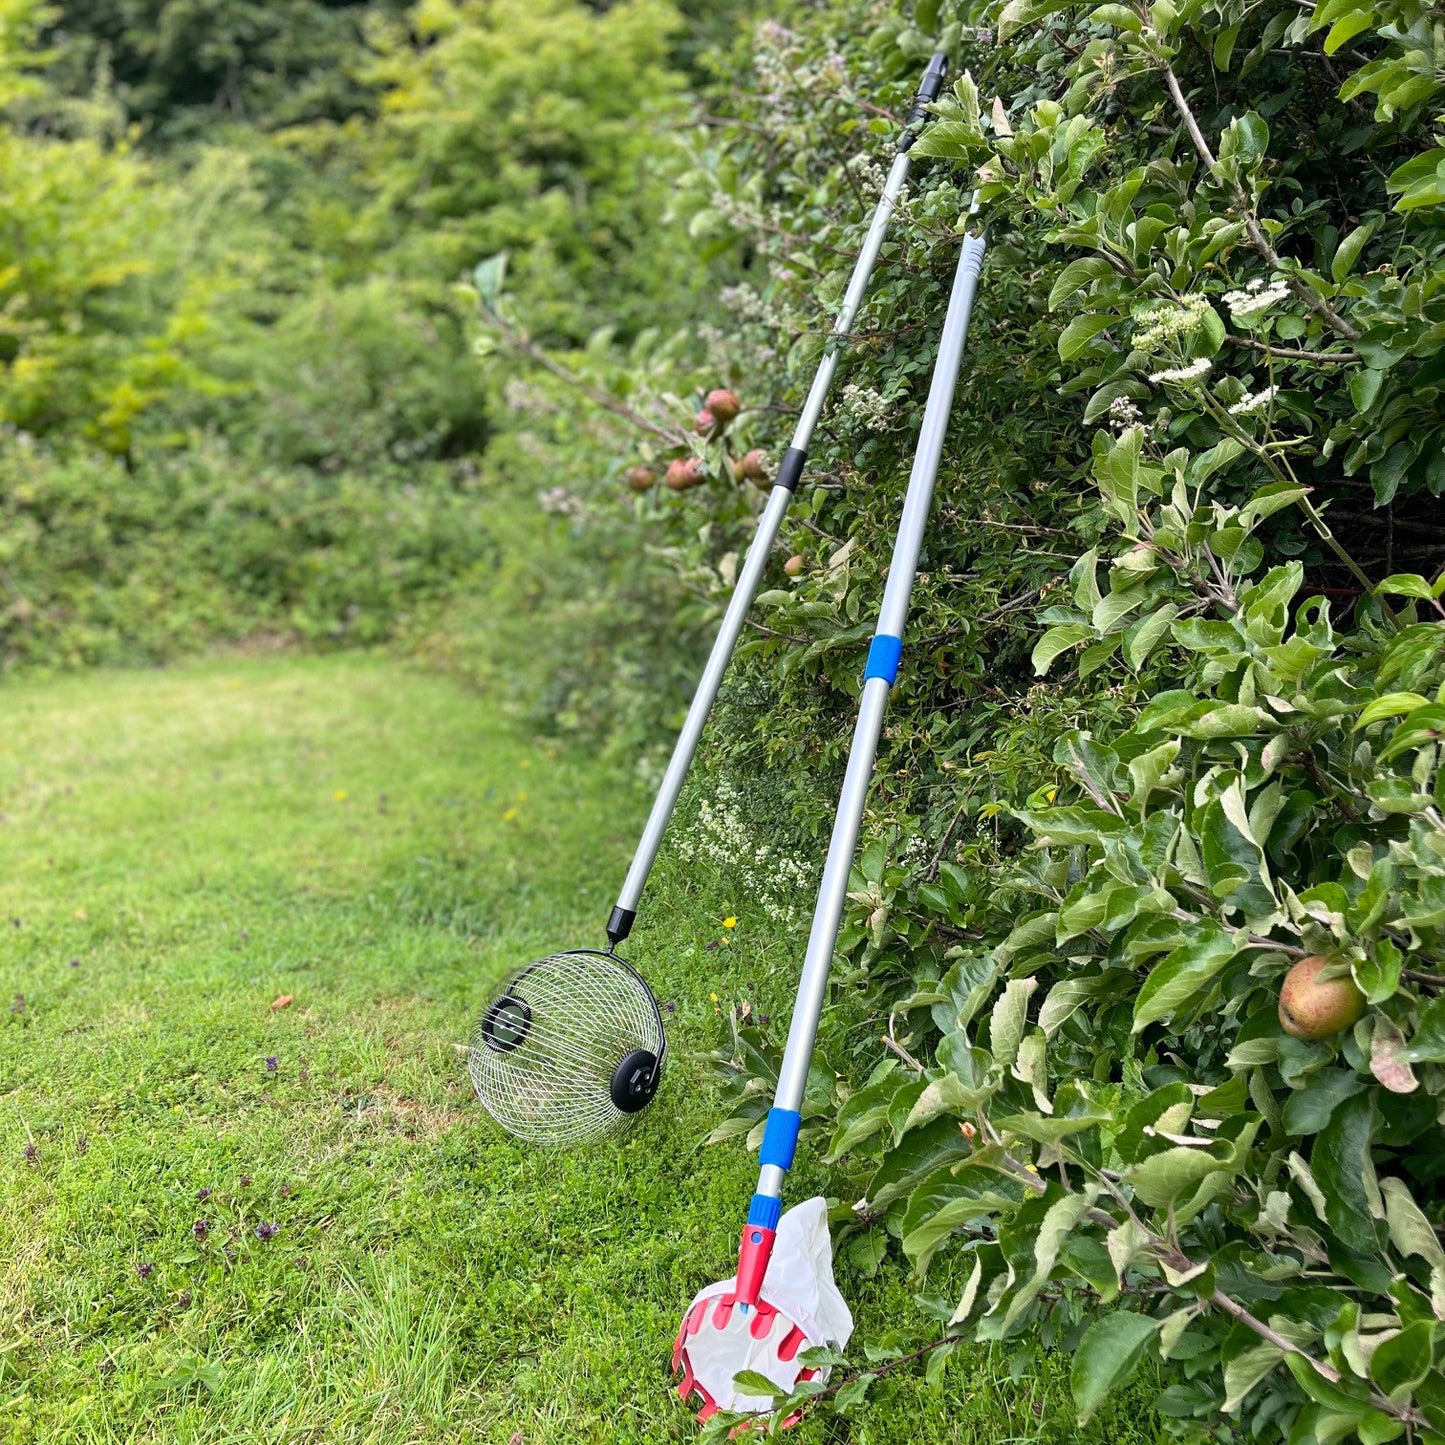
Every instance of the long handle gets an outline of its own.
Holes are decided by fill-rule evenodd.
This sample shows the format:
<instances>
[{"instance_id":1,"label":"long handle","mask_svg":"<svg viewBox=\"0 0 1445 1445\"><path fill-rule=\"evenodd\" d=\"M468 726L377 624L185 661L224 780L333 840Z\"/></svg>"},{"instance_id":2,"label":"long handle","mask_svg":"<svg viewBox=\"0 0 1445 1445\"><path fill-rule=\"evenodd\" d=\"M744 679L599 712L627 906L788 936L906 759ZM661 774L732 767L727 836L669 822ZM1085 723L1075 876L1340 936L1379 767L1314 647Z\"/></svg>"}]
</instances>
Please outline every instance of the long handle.
<instances>
[{"instance_id":1,"label":"long handle","mask_svg":"<svg viewBox=\"0 0 1445 1445\"><path fill-rule=\"evenodd\" d=\"M821 415L847 337L864 296L910 166L909 151L928 104L937 98L946 70L946 57L940 52L932 57L921 81L908 128L901 141L855 266L825 354L821 361L737 579L731 597L616 904L607 924L607 936L613 948L629 935L643 891L780 528L806 464L812 434Z\"/></svg>"},{"instance_id":2,"label":"long handle","mask_svg":"<svg viewBox=\"0 0 1445 1445\"><path fill-rule=\"evenodd\" d=\"M868 654L859 713L826 860L775 1097L760 1150L760 1173L740 1251L737 1292L739 1302L749 1307L756 1303L771 1251L785 1177L792 1164L800 1124L802 1102L888 696L898 671L904 628L986 245L982 233L965 237L957 267L875 635Z\"/></svg>"}]
</instances>

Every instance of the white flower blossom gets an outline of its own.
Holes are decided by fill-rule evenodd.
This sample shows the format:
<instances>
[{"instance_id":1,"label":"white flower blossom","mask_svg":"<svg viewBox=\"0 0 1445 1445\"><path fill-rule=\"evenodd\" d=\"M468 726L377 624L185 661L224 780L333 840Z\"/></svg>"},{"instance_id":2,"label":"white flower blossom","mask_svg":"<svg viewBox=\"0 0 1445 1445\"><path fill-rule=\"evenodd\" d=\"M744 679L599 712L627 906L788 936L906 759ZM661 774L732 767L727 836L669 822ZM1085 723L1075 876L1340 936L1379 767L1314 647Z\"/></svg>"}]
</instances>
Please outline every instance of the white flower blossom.
<instances>
[{"instance_id":1,"label":"white flower blossom","mask_svg":"<svg viewBox=\"0 0 1445 1445\"><path fill-rule=\"evenodd\" d=\"M1184 366L1166 369L1150 374L1149 380L1155 383L1168 382L1185 383L1201 378L1209 372L1213 364L1208 358L1200 358Z\"/></svg>"},{"instance_id":2,"label":"white flower blossom","mask_svg":"<svg viewBox=\"0 0 1445 1445\"><path fill-rule=\"evenodd\" d=\"M1278 279L1271 281L1267 287L1261 278L1255 278L1242 290L1237 290L1226 293L1223 299L1233 318L1240 319L1262 313L1289 297L1290 289L1286 281Z\"/></svg>"},{"instance_id":3,"label":"white flower blossom","mask_svg":"<svg viewBox=\"0 0 1445 1445\"><path fill-rule=\"evenodd\" d=\"M880 431L888 429L894 418L895 408L883 395L876 391L850 383L844 386L842 393L843 408L868 431Z\"/></svg>"},{"instance_id":4,"label":"white flower blossom","mask_svg":"<svg viewBox=\"0 0 1445 1445\"><path fill-rule=\"evenodd\" d=\"M1229 413L1236 416L1251 414L1263 409L1272 402L1278 391L1278 387L1272 385L1252 394L1248 394L1238 402L1228 408Z\"/></svg>"},{"instance_id":5,"label":"white flower blossom","mask_svg":"<svg viewBox=\"0 0 1445 1445\"><path fill-rule=\"evenodd\" d=\"M803 918L797 904L808 900L816 881L812 865L790 857L761 839L746 820L742 794L727 781L719 781L711 797L704 797L699 803L695 820L676 835L675 848L684 860L710 862L737 880L741 893L777 924L793 926Z\"/></svg>"},{"instance_id":6,"label":"white flower blossom","mask_svg":"<svg viewBox=\"0 0 1445 1445\"><path fill-rule=\"evenodd\" d=\"M1143 313L1137 320L1143 324L1143 329L1136 331L1132 339L1134 349L1146 354L1158 353L1177 340L1190 335L1198 328L1212 308L1207 297L1199 294L1189 294L1177 305L1171 303L1157 306Z\"/></svg>"}]
</instances>

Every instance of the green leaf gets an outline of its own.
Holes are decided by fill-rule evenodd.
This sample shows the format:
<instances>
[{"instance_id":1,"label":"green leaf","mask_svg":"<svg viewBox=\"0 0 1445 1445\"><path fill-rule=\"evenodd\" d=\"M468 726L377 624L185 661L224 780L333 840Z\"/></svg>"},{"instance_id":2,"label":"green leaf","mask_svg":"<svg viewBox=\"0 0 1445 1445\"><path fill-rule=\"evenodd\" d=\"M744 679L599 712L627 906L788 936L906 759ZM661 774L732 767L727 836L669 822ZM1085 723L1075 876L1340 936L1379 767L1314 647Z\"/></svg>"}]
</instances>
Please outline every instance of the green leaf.
<instances>
[{"instance_id":1,"label":"green leaf","mask_svg":"<svg viewBox=\"0 0 1445 1445\"><path fill-rule=\"evenodd\" d=\"M1207 1148L1176 1146L1151 1155L1128 1170L1124 1176L1141 1200L1152 1208L1166 1209L1187 1192L1192 1191L1212 1174L1237 1172L1252 1143L1258 1123L1251 1123L1245 1127L1229 1149L1227 1158L1218 1158L1213 1151L1223 1144Z\"/></svg>"},{"instance_id":2,"label":"green leaf","mask_svg":"<svg viewBox=\"0 0 1445 1445\"><path fill-rule=\"evenodd\" d=\"M1005 1338L1048 1280L1066 1241L1097 1198L1100 1189L1094 1185L1084 1185L1080 1192L1065 1194L1050 1205L1040 1222L1034 1244L1035 1267L1029 1279L1017 1287L999 1326L999 1338Z\"/></svg>"},{"instance_id":3,"label":"green leaf","mask_svg":"<svg viewBox=\"0 0 1445 1445\"><path fill-rule=\"evenodd\" d=\"M1170 1017L1199 994L1235 956L1237 949L1235 938L1209 919L1201 922L1194 937L1165 956L1152 970L1143 985L1136 1000L1131 1032L1137 1033L1150 1024Z\"/></svg>"},{"instance_id":4,"label":"green leaf","mask_svg":"<svg viewBox=\"0 0 1445 1445\"><path fill-rule=\"evenodd\" d=\"M1328 1223L1338 1238L1357 1249L1369 1246L1377 1237L1370 1196L1375 1170L1369 1153L1375 1118L1373 1102L1368 1094L1357 1095L1342 1102L1317 1136L1309 1160L1314 1179L1325 1200Z\"/></svg>"},{"instance_id":5,"label":"green leaf","mask_svg":"<svg viewBox=\"0 0 1445 1445\"><path fill-rule=\"evenodd\" d=\"M1389 595L1410 597L1427 601L1432 600L1435 594L1432 588L1425 578L1417 574L1393 574L1375 585L1374 591L1378 595Z\"/></svg>"},{"instance_id":6,"label":"green leaf","mask_svg":"<svg viewBox=\"0 0 1445 1445\"><path fill-rule=\"evenodd\" d=\"M1125 634L1124 654L1133 671L1139 671L1151 653L1168 631L1179 614L1179 606L1169 601L1135 624Z\"/></svg>"},{"instance_id":7,"label":"green leaf","mask_svg":"<svg viewBox=\"0 0 1445 1445\"><path fill-rule=\"evenodd\" d=\"M1358 730L1384 718L1408 713L1427 704L1427 699L1418 693L1410 692L1396 692L1376 698L1366 705L1355 724L1354 730Z\"/></svg>"},{"instance_id":8,"label":"green leaf","mask_svg":"<svg viewBox=\"0 0 1445 1445\"><path fill-rule=\"evenodd\" d=\"M1037 676L1044 676L1054 660L1065 651L1093 637L1093 630L1086 622L1061 624L1050 628L1035 646L1031 655L1031 661Z\"/></svg>"},{"instance_id":9,"label":"green leaf","mask_svg":"<svg viewBox=\"0 0 1445 1445\"><path fill-rule=\"evenodd\" d=\"M1231 1413L1237 1409L1252 1389L1278 1365L1284 1353L1279 1347L1265 1342L1248 1347L1228 1360L1224 1365L1223 1378L1225 1397L1222 1408L1225 1413Z\"/></svg>"},{"instance_id":10,"label":"green leaf","mask_svg":"<svg viewBox=\"0 0 1445 1445\"><path fill-rule=\"evenodd\" d=\"M1380 1343L1370 1358L1370 1375L1381 1391L1395 1399L1403 1399L1428 1376L1431 1370L1437 1324L1432 1320L1420 1320L1408 1326L1395 1336Z\"/></svg>"},{"instance_id":11,"label":"green leaf","mask_svg":"<svg viewBox=\"0 0 1445 1445\"><path fill-rule=\"evenodd\" d=\"M990 1047L996 1062L1004 1069L1010 1068L1015 1061L1026 1024L1029 999L1037 986L1037 979L1027 978L1010 980L990 1016Z\"/></svg>"},{"instance_id":12,"label":"green leaf","mask_svg":"<svg viewBox=\"0 0 1445 1445\"><path fill-rule=\"evenodd\" d=\"M776 1398L785 1396L790 1392L756 1371L744 1370L734 1375L734 1386L743 1394L768 1398Z\"/></svg>"},{"instance_id":13,"label":"green leaf","mask_svg":"<svg viewBox=\"0 0 1445 1445\"><path fill-rule=\"evenodd\" d=\"M1066 265L1055 281L1049 295L1048 308L1055 311L1064 301L1070 300L1080 291L1092 283L1115 275L1113 268L1106 259L1100 256L1087 256L1073 261Z\"/></svg>"},{"instance_id":14,"label":"green leaf","mask_svg":"<svg viewBox=\"0 0 1445 1445\"><path fill-rule=\"evenodd\" d=\"M492 307L499 298L504 288L509 252L505 250L477 263L473 271L473 284L483 302Z\"/></svg>"},{"instance_id":15,"label":"green leaf","mask_svg":"<svg viewBox=\"0 0 1445 1445\"><path fill-rule=\"evenodd\" d=\"M1075 1351L1071 1368L1070 1381L1080 1426L1085 1425L1109 1393L1128 1379L1137 1367L1146 1349L1155 1339L1158 1329L1157 1321L1131 1311L1118 1310L1095 1321L1085 1333Z\"/></svg>"},{"instance_id":16,"label":"green leaf","mask_svg":"<svg viewBox=\"0 0 1445 1445\"><path fill-rule=\"evenodd\" d=\"M1342 283L1350 273L1364 248L1375 231L1374 222L1366 222L1353 229L1340 243L1331 262L1331 277L1337 284Z\"/></svg>"},{"instance_id":17,"label":"green leaf","mask_svg":"<svg viewBox=\"0 0 1445 1445\"><path fill-rule=\"evenodd\" d=\"M1046 1037L1051 1037L1081 1005L1100 990L1106 984L1102 975L1088 978L1065 978L1054 984L1039 1011L1038 1022Z\"/></svg>"},{"instance_id":18,"label":"green leaf","mask_svg":"<svg viewBox=\"0 0 1445 1445\"><path fill-rule=\"evenodd\" d=\"M1404 753L1433 743L1445 734L1445 704L1430 703L1409 713L1397 726L1388 744L1381 752L1381 762L1388 762Z\"/></svg>"},{"instance_id":19,"label":"green leaf","mask_svg":"<svg viewBox=\"0 0 1445 1445\"><path fill-rule=\"evenodd\" d=\"M1380 1181L1380 1189L1384 1200L1387 1226L1391 1244L1402 1257L1419 1256L1433 1267L1445 1270L1445 1249L1433 1227L1410 1193L1406 1183L1390 1175Z\"/></svg>"},{"instance_id":20,"label":"green leaf","mask_svg":"<svg viewBox=\"0 0 1445 1445\"><path fill-rule=\"evenodd\" d=\"M1315 1134L1324 1128L1337 1107L1345 1100L1363 1091L1368 1084L1356 1074L1342 1069L1323 1069L1308 1078L1303 1088L1294 1090L1286 1101L1282 1114L1283 1127L1288 1134L1301 1137Z\"/></svg>"},{"instance_id":21,"label":"green leaf","mask_svg":"<svg viewBox=\"0 0 1445 1445\"><path fill-rule=\"evenodd\" d=\"M1066 846L1084 845L1099 846L1103 837L1121 832L1125 825L1118 815L1096 807L1078 805L1041 810L1016 809L1013 813L1044 842Z\"/></svg>"},{"instance_id":22,"label":"green leaf","mask_svg":"<svg viewBox=\"0 0 1445 1445\"><path fill-rule=\"evenodd\" d=\"M1100 333L1118 322L1119 318L1109 314L1082 314L1071 319L1060 335L1058 342L1058 353L1062 361L1069 362L1079 356Z\"/></svg>"},{"instance_id":23,"label":"green leaf","mask_svg":"<svg viewBox=\"0 0 1445 1445\"><path fill-rule=\"evenodd\" d=\"M866 1372L843 1384L838 1390L834 1398L834 1406L838 1413L846 1415L849 1410L863 1401L871 1385L877 1378L876 1373Z\"/></svg>"}]
</instances>

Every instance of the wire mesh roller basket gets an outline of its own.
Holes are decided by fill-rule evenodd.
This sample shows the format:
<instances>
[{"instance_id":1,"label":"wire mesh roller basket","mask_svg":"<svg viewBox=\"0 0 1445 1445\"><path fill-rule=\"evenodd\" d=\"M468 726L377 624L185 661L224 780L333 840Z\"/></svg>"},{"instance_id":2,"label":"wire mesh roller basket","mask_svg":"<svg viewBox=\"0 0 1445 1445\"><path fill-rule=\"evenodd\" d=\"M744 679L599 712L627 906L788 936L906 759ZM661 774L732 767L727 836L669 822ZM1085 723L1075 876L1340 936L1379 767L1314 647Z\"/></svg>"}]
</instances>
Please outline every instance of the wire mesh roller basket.
<instances>
[{"instance_id":1,"label":"wire mesh roller basket","mask_svg":"<svg viewBox=\"0 0 1445 1445\"><path fill-rule=\"evenodd\" d=\"M468 1072L477 1095L491 1116L508 1132L539 1144L567 1145L625 1131L656 1094L667 1044L661 1015L651 991L633 968L613 953L576 949L547 957L518 970L486 1005L468 1041Z\"/></svg>"}]
</instances>

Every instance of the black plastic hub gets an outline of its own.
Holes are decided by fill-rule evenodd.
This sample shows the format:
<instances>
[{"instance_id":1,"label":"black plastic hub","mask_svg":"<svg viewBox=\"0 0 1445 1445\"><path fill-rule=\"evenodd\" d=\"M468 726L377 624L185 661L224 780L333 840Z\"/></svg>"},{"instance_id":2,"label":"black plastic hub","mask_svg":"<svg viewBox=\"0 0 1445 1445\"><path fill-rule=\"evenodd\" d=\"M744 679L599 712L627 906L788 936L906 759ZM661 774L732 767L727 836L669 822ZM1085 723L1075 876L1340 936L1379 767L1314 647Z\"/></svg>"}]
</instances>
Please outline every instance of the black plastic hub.
<instances>
[{"instance_id":1,"label":"black plastic hub","mask_svg":"<svg viewBox=\"0 0 1445 1445\"><path fill-rule=\"evenodd\" d=\"M657 1056L647 1049L639 1048L625 1056L615 1070L610 1083L610 1098L620 1112L630 1114L638 1112L647 1106L656 1094L659 1074Z\"/></svg>"},{"instance_id":2,"label":"black plastic hub","mask_svg":"<svg viewBox=\"0 0 1445 1445\"><path fill-rule=\"evenodd\" d=\"M532 1012L526 1001L510 994L505 994L490 1006L483 1021L482 1034L488 1047L499 1053L510 1053L521 1045L528 1036L532 1020Z\"/></svg>"}]
</instances>

